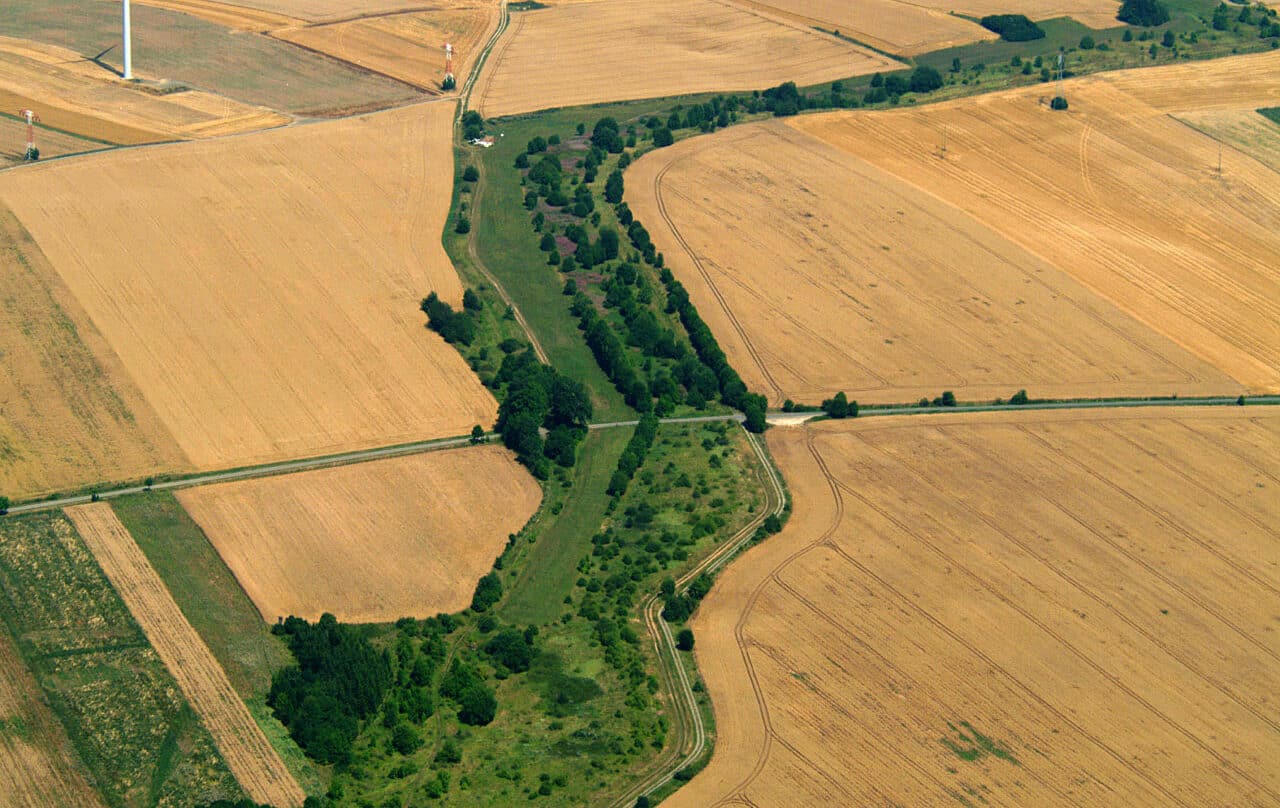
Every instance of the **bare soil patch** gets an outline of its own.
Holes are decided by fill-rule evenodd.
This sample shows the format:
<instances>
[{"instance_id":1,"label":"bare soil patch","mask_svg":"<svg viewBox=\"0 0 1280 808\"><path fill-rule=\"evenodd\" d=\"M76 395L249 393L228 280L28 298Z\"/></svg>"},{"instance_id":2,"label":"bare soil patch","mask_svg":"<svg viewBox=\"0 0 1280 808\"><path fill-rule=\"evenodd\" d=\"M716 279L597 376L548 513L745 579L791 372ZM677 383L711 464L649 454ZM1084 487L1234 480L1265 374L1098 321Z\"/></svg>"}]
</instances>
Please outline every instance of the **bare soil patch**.
<instances>
[{"instance_id":1,"label":"bare soil patch","mask_svg":"<svg viewBox=\"0 0 1280 808\"><path fill-rule=\"evenodd\" d=\"M106 154L8 172L0 180L0 198L10 203L187 457L200 468L236 466L467 433L474 424L492 424L497 405L454 349L426 329L416 303L432 289L457 306L463 289L439 241L453 188L452 103L439 103L370 116L227 139Z\"/></svg>"},{"instance_id":2,"label":"bare soil patch","mask_svg":"<svg viewBox=\"0 0 1280 808\"><path fill-rule=\"evenodd\" d=\"M1008 397L1021 388L1046 397L1232 392L1241 385L1163 337L1155 334L1045 260L1012 243L1005 235L900 179L780 122L740 127L709 138L696 138L643 157L627 174L627 201L649 231L749 386L768 394L775 407L788 399L815 404L842 389L859 402L908 402L949 390L970 401Z\"/></svg>"},{"instance_id":3,"label":"bare soil patch","mask_svg":"<svg viewBox=\"0 0 1280 808\"><path fill-rule=\"evenodd\" d=\"M672 806L934 804L1046 805L1271 805L1280 793L1280 743L1270 699L1280 685L1279 646L1272 629L1280 600L1280 570L1274 562L1280 414L1267 407L1086 413L1009 413L835 422L769 433L769 445L790 484L795 512L784 531L751 551L724 572L694 619L698 660L716 709L717 747L711 764L668 801Z\"/></svg>"},{"instance_id":4,"label":"bare soil patch","mask_svg":"<svg viewBox=\"0 0 1280 808\"><path fill-rule=\"evenodd\" d=\"M468 607L478 579L489 570L511 533L518 531L535 511L542 497L539 486L505 449L479 446L276 477L182 490L177 497L211 541L266 620L293 615L315 620L326 611L347 622L387 622L406 616L423 618Z\"/></svg>"},{"instance_id":5,"label":"bare soil patch","mask_svg":"<svg viewBox=\"0 0 1280 808\"><path fill-rule=\"evenodd\" d=\"M306 796L250 714L211 652L187 621L157 573L106 502L68 508L66 513L184 694L213 737L216 746L239 783L252 800L277 806L300 807Z\"/></svg>"},{"instance_id":6,"label":"bare soil patch","mask_svg":"<svg viewBox=\"0 0 1280 808\"><path fill-rule=\"evenodd\" d=\"M513 14L509 28L495 49L476 88L476 106L486 118L556 107L700 92L762 89L788 80L803 85L898 67L896 62L865 49L775 16L716 0L602 0L598 2L568 4Z\"/></svg>"}]
</instances>

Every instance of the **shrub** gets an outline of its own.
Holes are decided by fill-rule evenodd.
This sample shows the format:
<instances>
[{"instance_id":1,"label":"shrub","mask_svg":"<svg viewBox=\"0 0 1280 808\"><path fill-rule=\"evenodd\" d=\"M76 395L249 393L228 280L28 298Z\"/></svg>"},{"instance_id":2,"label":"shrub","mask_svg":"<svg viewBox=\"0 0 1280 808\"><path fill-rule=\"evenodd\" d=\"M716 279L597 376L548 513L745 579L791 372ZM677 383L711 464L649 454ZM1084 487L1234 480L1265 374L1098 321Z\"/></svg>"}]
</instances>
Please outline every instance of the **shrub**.
<instances>
[{"instance_id":1,"label":"shrub","mask_svg":"<svg viewBox=\"0 0 1280 808\"><path fill-rule=\"evenodd\" d=\"M653 142L656 147L665 147L673 144L674 138L671 129L667 127L662 127L654 132L653 137Z\"/></svg>"},{"instance_id":2,"label":"shrub","mask_svg":"<svg viewBox=\"0 0 1280 808\"><path fill-rule=\"evenodd\" d=\"M470 232L471 228L469 217L460 214L455 225L455 232L459 234L466 234Z\"/></svg>"},{"instance_id":3,"label":"shrub","mask_svg":"<svg viewBox=\"0 0 1280 808\"><path fill-rule=\"evenodd\" d=\"M939 72L934 68L927 66L919 66L912 73L909 80L909 86L912 92L919 93L927 93L943 87L943 81Z\"/></svg>"},{"instance_id":4,"label":"shrub","mask_svg":"<svg viewBox=\"0 0 1280 808\"><path fill-rule=\"evenodd\" d=\"M983 27L999 35L1002 40L1012 42L1029 41L1044 38L1046 34L1044 30L1024 15L1018 14L1002 14L983 17L979 22Z\"/></svg>"},{"instance_id":5,"label":"shrub","mask_svg":"<svg viewBox=\"0 0 1280 808\"><path fill-rule=\"evenodd\" d=\"M857 417L858 413L858 405L856 401L849 401L844 392L838 392L833 398L823 401L822 406L823 409L830 418L841 419L849 417Z\"/></svg>"},{"instance_id":6,"label":"shrub","mask_svg":"<svg viewBox=\"0 0 1280 808\"><path fill-rule=\"evenodd\" d=\"M547 140L541 136L536 136L528 142L526 150L527 154L532 154L546 152L548 147Z\"/></svg>"},{"instance_id":7,"label":"shrub","mask_svg":"<svg viewBox=\"0 0 1280 808\"><path fill-rule=\"evenodd\" d=\"M1082 50L1091 50L1095 48L1095 41L1091 35L1084 35L1079 42L1079 48Z\"/></svg>"},{"instance_id":8,"label":"shrub","mask_svg":"<svg viewBox=\"0 0 1280 808\"><path fill-rule=\"evenodd\" d=\"M410 755L422 746L422 741L417 732L406 723L398 723L393 730L391 744L393 749L401 755Z\"/></svg>"},{"instance_id":9,"label":"shrub","mask_svg":"<svg viewBox=\"0 0 1280 808\"><path fill-rule=\"evenodd\" d=\"M1117 15L1120 21L1133 25L1145 27L1151 27L1161 25L1169 21L1170 17L1168 10L1160 0L1124 0Z\"/></svg>"},{"instance_id":10,"label":"shrub","mask_svg":"<svg viewBox=\"0 0 1280 808\"><path fill-rule=\"evenodd\" d=\"M0 515L7 514L11 503L9 497L0 495Z\"/></svg>"},{"instance_id":11,"label":"shrub","mask_svg":"<svg viewBox=\"0 0 1280 808\"><path fill-rule=\"evenodd\" d=\"M1029 399L1026 390L1022 388L1009 399L1009 405L1024 405L1028 403Z\"/></svg>"},{"instance_id":12,"label":"shrub","mask_svg":"<svg viewBox=\"0 0 1280 808\"><path fill-rule=\"evenodd\" d=\"M474 592L471 609L477 612L484 612L501 598L503 588L500 579L496 573L491 571L480 579Z\"/></svg>"},{"instance_id":13,"label":"shrub","mask_svg":"<svg viewBox=\"0 0 1280 808\"><path fill-rule=\"evenodd\" d=\"M683 628L677 633L676 642L676 647L682 651L692 651L695 643L694 636L692 630L688 628Z\"/></svg>"},{"instance_id":14,"label":"shrub","mask_svg":"<svg viewBox=\"0 0 1280 808\"><path fill-rule=\"evenodd\" d=\"M1069 106L1067 99L1063 96L1054 96L1050 104L1052 110L1067 110Z\"/></svg>"},{"instance_id":15,"label":"shrub","mask_svg":"<svg viewBox=\"0 0 1280 808\"><path fill-rule=\"evenodd\" d=\"M462 177L464 181L471 182L477 181L479 177L478 169L473 165L468 165L464 170Z\"/></svg>"},{"instance_id":16,"label":"shrub","mask_svg":"<svg viewBox=\"0 0 1280 808\"><path fill-rule=\"evenodd\" d=\"M520 673L528 670L533 656L533 648L523 633L513 628L507 628L497 633L484 645L484 649L494 663L512 673Z\"/></svg>"},{"instance_id":17,"label":"shrub","mask_svg":"<svg viewBox=\"0 0 1280 808\"><path fill-rule=\"evenodd\" d=\"M461 762L462 758L462 750L454 739L446 739L434 757L432 762L436 765L454 765Z\"/></svg>"}]
</instances>

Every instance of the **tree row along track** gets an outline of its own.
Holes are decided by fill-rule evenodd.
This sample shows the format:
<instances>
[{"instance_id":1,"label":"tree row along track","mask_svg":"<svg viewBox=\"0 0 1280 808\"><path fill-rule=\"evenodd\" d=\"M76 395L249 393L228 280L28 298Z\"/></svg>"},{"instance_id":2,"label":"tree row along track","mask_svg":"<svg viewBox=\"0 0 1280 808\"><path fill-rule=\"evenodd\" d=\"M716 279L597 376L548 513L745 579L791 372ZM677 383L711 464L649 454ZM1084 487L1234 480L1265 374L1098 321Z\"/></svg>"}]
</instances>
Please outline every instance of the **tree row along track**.
<instances>
[{"instance_id":1,"label":"tree row along track","mask_svg":"<svg viewBox=\"0 0 1280 808\"><path fill-rule=\"evenodd\" d=\"M233 775L254 802L298 808L306 796L233 688L221 666L182 613L159 576L107 503L98 503L67 509L67 514L197 714L211 734Z\"/></svg>"},{"instance_id":2,"label":"tree row along track","mask_svg":"<svg viewBox=\"0 0 1280 808\"><path fill-rule=\"evenodd\" d=\"M655 593L644 602L643 611L645 626L653 641L663 682L672 697L673 740L652 767L654 771L610 804L614 808L628 808L638 796L650 794L669 783L680 770L696 762L707 749L707 735L695 693L669 625L661 616L664 603L660 594ZM753 539L756 531L769 516L781 514L785 507L786 497L781 478L768 455L760 437L747 431L746 435L758 462L756 474L766 493L766 504L746 526L676 581L677 591L683 592L694 579L704 573L715 573Z\"/></svg>"}]
</instances>

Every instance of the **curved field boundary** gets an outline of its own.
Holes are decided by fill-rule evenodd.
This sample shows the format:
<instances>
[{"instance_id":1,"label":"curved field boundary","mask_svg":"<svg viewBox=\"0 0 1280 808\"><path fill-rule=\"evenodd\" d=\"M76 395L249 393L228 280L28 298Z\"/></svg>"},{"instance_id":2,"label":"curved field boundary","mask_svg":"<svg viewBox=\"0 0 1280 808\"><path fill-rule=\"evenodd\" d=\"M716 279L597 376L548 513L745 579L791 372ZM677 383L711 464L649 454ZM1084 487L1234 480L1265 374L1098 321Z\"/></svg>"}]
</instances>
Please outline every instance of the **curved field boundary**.
<instances>
[{"instance_id":1,"label":"curved field boundary","mask_svg":"<svg viewBox=\"0 0 1280 808\"><path fill-rule=\"evenodd\" d=\"M107 503L97 503L66 509L69 517L192 706L210 732L234 776L252 800L278 806L301 806L306 796L234 690L222 668L180 610L157 573Z\"/></svg>"}]
</instances>

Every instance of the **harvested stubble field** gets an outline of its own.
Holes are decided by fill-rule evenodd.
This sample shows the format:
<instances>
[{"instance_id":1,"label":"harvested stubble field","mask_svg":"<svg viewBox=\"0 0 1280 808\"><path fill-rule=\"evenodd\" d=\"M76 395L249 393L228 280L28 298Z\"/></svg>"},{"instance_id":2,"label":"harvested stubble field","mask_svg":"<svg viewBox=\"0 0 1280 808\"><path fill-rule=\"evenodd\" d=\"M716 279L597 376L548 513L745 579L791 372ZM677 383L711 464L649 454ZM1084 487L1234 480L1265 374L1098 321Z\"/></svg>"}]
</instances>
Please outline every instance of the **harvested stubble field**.
<instances>
[{"instance_id":1,"label":"harvested stubble field","mask_svg":"<svg viewBox=\"0 0 1280 808\"><path fill-rule=\"evenodd\" d=\"M187 489L177 497L203 530L265 619L294 615L313 620L328 611L344 622L371 623L457 611L468 606L477 580L489 570L511 534L519 530L538 507L542 490L506 450L496 447L477 447L436 452L317 471Z\"/></svg>"},{"instance_id":2,"label":"harvested stubble field","mask_svg":"<svg viewBox=\"0 0 1280 808\"><path fill-rule=\"evenodd\" d=\"M234 13L235 8L240 7L244 9L245 18L272 17L290 18L312 22L330 22L361 17L373 17L432 8L449 7L455 5L460 0L360 0L359 4L348 0L237 0L233 3L219 3L208 0L149 0L148 4L186 10L193 14L198 13L190 6L222 7L217 13Z\"/></svg>"},{"instance_id":3,"label":"harvested stubble field","mask_svg":"<svg viewBox=\"0 0 1280 808\"><path fill-rule=\"evenodd\" d=\"M1280 604L1280 575L1274 551L1280 508L1280 411L1200 408L1086 413L1006 413L845 422L771 431L768 442L791 486L795 512L784 531L748 553L723 574L696 617L697 657L716 708L717 746L711 765L667 802L670 806L940 804L1029 805L1272 805L1280 798L1280 740L1272 698L1280 687L1280 648L1273 627Z\"/></svg>"},{"instance_id":4,"label":"harvested stubble field","mask_svg":"<svg viewBox=\"0 0 1280 808\"><path fill-rule=\"evenodd\" d=\"M788 399L817 403L841 389L860 402L909 402L948 389L964 399L1004 398L1023 387L1045 397L1209 393L1239 390L1241 386L1168 340L1150 331L1055 267L930 194L779 121L737 128L710 138L696 138L646 156L627 172L628 203L647 228L751 388L766 392L775 406Z\"/></svg>"},{"instance_id":5,"label":"harvested stubble field","mask_svg":"<svg viewBox=\"0 0 1280 808\"><path fill-rule=\"evenodd\" d=\"M515 13L477 85L476 108L488 118L549 108L700 92L754 90L789 81L804 85L898 67L897 63L873 52L782 19L717 0L603 0Z\"/></svg>"},{"instance_id":6,"label":"harvested stubble field","mask_svg":"<svg viewBox=\"0 0 1280 808\"><path fill-rule=\"evenodd\" d=\"M264 36L255 35L170 9L136 4L132 10L134 71L142 75L184 83L208 93L243 104L293 114L330 114L355 107L366 109L395 105L421 96L405 84ZM109 81L120 69L120 4L79 0L7 0L0 18L0 36L23 40L33 49L48 44L74 54L75 63L63 66L96 70ZM99 109L113 110L116 104L105 101ZM0 65L0 77L13 68Z\"/></svg>"},{"instance_id":7,"label":"harvested stubble field","mask_svg":"<svg viewBox=\"0 0 1280 808\"><path fill-rule=\"evenodd\" d=\"M887 52L909 56L943 48L996 39L997 35L968 20L947 13L930 2L901 2L897 0L860 0L856 3L845 0L735 0L738 5L778 15L803 25L833 31Z\"/></svg>"},{"instance_id":8,"label":"harvested stubble field","mask_svg":"<svg viewBox=\"0 0 1280 808\"><path fill-rule=\"evenodd\" d=\"M107 147L106 144L84 139L71 134L45 128L40 124L36 124L36 143L42 159L99 150ZM27 126L25 121L16 117L0 116L0 168L23 164L27 137ZM10 104L0 108L6 111L27 108ZM0 94L0 104L13 100Z\"/></svg>"},{"instance_id":9,"label":"harvested stubble field","mask_svg":"<svg viewBox=\"0 0 1280 808\"><path fill-rule=\"evenodd\" d=\"M498 20L497 8L493 4L478 1L472 4L460 3L443 9L360 18L338 23L285 29L272 34L277 38L305 46L393 77L430 91L439 91L444 77L443 43L448 42L454 45L454 72L459 86L463 85L484 41Z\"/></svg>"},{"instance_id":10,"label":"harvested stubble field","mask_svg":"<svg viewBox=\"0 0 1280 808\"><path fill-rule=\"evenodd\" d=\"M137 479L156 472L184 470L189 464L102 337L37 245L8 208L0 204L0 491L14 499L38 496L105 480Z\"/></svg>"},{"instance_id":11,"label":"harvested stubble field","mask_svg":"<svg viewBox=\"0 0 1280 808\"><path fill-rule=\"evenodd\" d=\"M1144 324L1200 356L1256 393L1280 389L1280 173L1245 154L1224 155L1223 175L1217 175L1218 142L1169 115L1201 109L1254 108L1280 97L1280 51L1206 63L1103 74L1066 83L1071 111L1056 115L1038 101L1044 88L1030 88L928 107L871 114L840 113L797 119L793 125L941 199L1066 272ZM945 160L937 156L944 128L947 145Z\"/></svg>"},{"instance_id":12,"label":"harvested stubble field","mask_svg":"<svg viewBox=\"0 0 1280 808\"><path fill-rule=\"evenodd\" d=\"M145 91L141 85L127 85L72 51L0 37L0 101L35 109L44 123L91 138L127 145L226 134L275 127L287 122L289 118L267 110L196 90L160 95Z\"/></svg>"},{"instance_id":13,"label":"harvested stubble field","mask_svg":"<svg viewBox=\"0 0 1280 808\"><path fill-rule=\"evenodd\" d=\"M1141 70L1141 79L1125 72L1068 82L1071 112L1056 115L1037 101L1039 87L912 109L802 116L783 126L775 122L691 140L645 157L628 174L629 199L749 383L778 398L824 398L842 387L871 402L908 399L921 385L970 390L979 397L1000 396L1022 387L1045 396L1280 390L1280 175L1263 163L1232 150L1217 176L1217 142L1165 113L1222 101L1200 84L1218 82L1230 103L1256 105L1280 91L1280 56L1228 58L1235 70L1206 66L1196 83L1182 67ZM1186 105L1170 85L1187 86Z\"/></svg>"},{"instance_id":14,"label":"harvested stubble field","mask_svg":"<svg viewBox=\"0 0 1280 808\"><path fill-rule=\"evenodd\" d=\"M103 804L89 784L64 730L50 710L37 684L23 663L6 630L0 629L0 804L28 808L63 808L70 806L97 808Z\"/></svg>"},{"instance_id":15,"label":"harvested stubble field","mask_svg":"<svg viewBox=\"0 0 1280 808\"><path fill-rule=\"evenodd\" d=\"M11 205L190 462L201 468L229 467L467 433L474 424L492 424L497 405L454 349L426 330L416 302L431 289L458 305L462 287L439 241L453 188L452 103L437 103L363 117L232 138L98 155L10 172L0 178L0 199Z\"/></svg>"},{"instance_id":16,"label":"harvested stubble field","mask_svg":"<svg viewBox=\"0 0 1280 808\"><path fill-rule=\"evenodd\" d=\"M1222 143L1224 164L1236 157L1228 152L1237 151L1262 163L1280 175L1280 126L1264 117L1255 110L1246 108L1234 110L1209 110L1188 112L1174 115L1177 119Z\"/></svg>"},{"instance_id":17,"label":"harvested stubble field","mask_svg":"<svg viewBox=\"0 0 1280 808\"><path fill-rule=\"evenodd\" d=\"M233 688L221 666L185 617L148 560L106 502L67 508L67 515L192 706L205 725L235 778L252 800L280 808L301 806L306 796Z\"/></svg>"}]
</instances>

